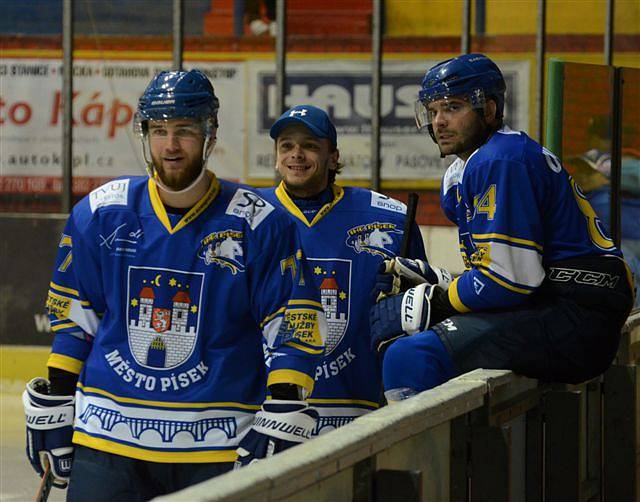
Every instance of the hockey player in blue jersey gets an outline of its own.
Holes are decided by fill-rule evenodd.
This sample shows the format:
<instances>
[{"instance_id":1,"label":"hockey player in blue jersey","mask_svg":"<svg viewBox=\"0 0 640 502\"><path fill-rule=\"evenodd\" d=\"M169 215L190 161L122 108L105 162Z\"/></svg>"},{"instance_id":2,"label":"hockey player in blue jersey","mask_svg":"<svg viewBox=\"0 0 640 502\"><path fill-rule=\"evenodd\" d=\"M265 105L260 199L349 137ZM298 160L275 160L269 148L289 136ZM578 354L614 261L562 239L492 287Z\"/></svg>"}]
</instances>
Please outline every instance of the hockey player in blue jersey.
<instances>
[{"instance_id":1,"label":"hockey player in blue jersey","mask_svg":"<svg viewBox=\"0 0 640 502\"><path fill-rule=\"evenodd\" d=\"M619 250L603 230L603 226L581 190L554 155L522 132L510 130L503 122L505 83L500 69L483 54L468 54L442 62L426 72L415 108L419 130L427 130L443 155L457 155L442 180L441 205L448 218L458 226L460 249L467 269L444 290L428 279L430 264L397 259L386 266L394 275L410 277L417 286L397 295L394 288L382 288L387 295L371 311L372 347L384 353L383 374L385 389L409 394L439 385L454 376L478 368L506 369L541 380L577 383L595 377L607 368L615 356L621 329L633 304L630 274Z\"/></svg>"},{"instance_id":2,"label":"hockey player in blue jersey","mask_svg":"<svg viewBox=\"0 0 640 502\"><path fill-rule=\"evenodd\" d=\"M322 434L347 423L357 417L378 407L381 389L380 365L376 353L369 348L369 311L373 303L371 292L375 283L377 270L383 261L398 254L403 232L406 209L404 204L371 190L336 185L335 178L341 168L336 130L328 115L322 109L309 105L298 105L285 112L271 127L270 136L275 140L276 168L282 179L278 187L261 190L260 194L269 202L288 211L300 232L304 252L310 264L313 282L320 293L328 324L325 354L316 371L314 394L310 400L320 416L315 434ZM419 228L413 224L410 257L426 259ZM272 343L268 341L269 351L273 350Z\"/></svg>"},{"instance_id":3,"label":"hockey player in blue jersey","mask_svg":"<svg viewBox=\"0 0 640 502\"><path fill-rule=\"evenodd\" d=\"M154 77L139 101L135 127L141 139L149 177L121 177L94 190L74 207L62 236L47 302L54 340L48 363L49 377L31 380L23 396L27 422L27 455L40 475L49 463L56 486L69 484L68 501L146 500L188 486L231 469L236 459L242 465L308 439L315 427L317 414L304 400L311 393L326 327L319 296L311 285L295 225L285 213L241 185L217 179L205 166L216 140L218 100L207 77L198 70L163 72ZM263 337L271 339L275 352L268 367L264 364ZM268 388L272 398L264 404Z\"/></svg>"}]
</instances>

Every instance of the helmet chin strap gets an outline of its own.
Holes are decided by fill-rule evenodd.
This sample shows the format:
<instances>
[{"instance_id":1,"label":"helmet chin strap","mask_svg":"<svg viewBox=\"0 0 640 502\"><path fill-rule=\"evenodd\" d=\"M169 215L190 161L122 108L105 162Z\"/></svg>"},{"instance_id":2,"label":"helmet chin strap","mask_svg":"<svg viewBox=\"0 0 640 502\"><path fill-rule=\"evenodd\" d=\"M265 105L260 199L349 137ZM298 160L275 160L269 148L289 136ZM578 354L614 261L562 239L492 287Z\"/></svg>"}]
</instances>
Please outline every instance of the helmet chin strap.
<instances>
[{"instance_id":1,"label":"helmet chin strap","mask_svg":"<svg viewBox=\"0 0 640 502\"><path fill-rule=\"evenodd\" d=\"M206 169L203 163L203 165L199 175L195 178L193 182L189 184L186 188L179 190L174 190L168 187L161 181L159 176L155 170L153 178L154 182L163 190L171 193L176 195L185 193L192 189L195 185L199 183L206 173Z\"/></svg>"},{"instance_id":2,"label":"helmet chin strap","mask_svg":"<svg viewBox=\"0 0 640 502\"><path fill-rule=\"evenodd\" d=\"M202 163L200 173L188 186L180 190L174 190L166 186L161 180L153 163L153 159L150 160L147 155L147 146L143 138L142 140L143 156L145 161L147 174L162 190L176 194L182 194L190 190L201 181L201 180L206 174L207 169L206 168L208 158L216 142L216 138L207 137L203 148ZM150 145L149 147L149 158L150 156Z\"/></svg>"}]
</instances>

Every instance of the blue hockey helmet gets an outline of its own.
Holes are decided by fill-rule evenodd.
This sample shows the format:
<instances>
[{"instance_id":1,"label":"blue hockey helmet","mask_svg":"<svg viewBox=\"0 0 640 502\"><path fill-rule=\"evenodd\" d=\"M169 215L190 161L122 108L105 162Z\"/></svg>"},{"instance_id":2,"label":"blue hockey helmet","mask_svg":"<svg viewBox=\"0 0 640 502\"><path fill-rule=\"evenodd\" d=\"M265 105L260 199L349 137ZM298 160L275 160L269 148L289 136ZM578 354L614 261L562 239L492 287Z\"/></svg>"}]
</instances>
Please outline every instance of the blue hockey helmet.
<instances>
[{"instance_id":1,"label":"blue hockey helmet","mask_svg":"<svg viewBox=\"0 0 640 502\"><path fill-rule=\"evenodd\" d=\"M484 54L473 53L459 56L439 63L428 70L421 83L421 87L416 105L416 121L419 131L430 125L430 118L426 109L428 104L434 101L454 96L462 97L466 100L475 108L483 108L487 98L494 99L497 105L496 118L502 118L504 107L506 86L502 73L496 64Z\"/></svg>"},{"instance_id":2,"label":"blue hockey helmet","mask_svg":"<svg viewBox=\"0 0 640 502\"><path fill-rule=\"evenodd\" d=\"M202 156L202 166L200 177L204 175L206 163L209 155L215 144L214 130L218 125L217 114L219 107L219 101L215 94L214 89L208 78L203 72L194 69L189 71L162 71L153 78L140 98L134 120L134 131L141 137L143 155L146 165L147 172L152 179L161 184L156 168L153 163L147 136L149 120L194 119L201 122L204 141ZM192 184L186 190L199 181L197 177Z\"/></svg>"},{"instance_id":3,"label":"blue hockey helmet","mask_svg":"<svg viewBox=\"0 0 640 502\"><path fill-rule=\"evenodd\" d=\"M211 83L205 74L198 70L188 71L162 71L154 77L140 98L134 123L135 130L140 134L145 134L146 120L163 120L177 118L188 118L199 119L209 123L213 127L217 126L217 115L219 103Z\"/></svg>"}]
</instances>

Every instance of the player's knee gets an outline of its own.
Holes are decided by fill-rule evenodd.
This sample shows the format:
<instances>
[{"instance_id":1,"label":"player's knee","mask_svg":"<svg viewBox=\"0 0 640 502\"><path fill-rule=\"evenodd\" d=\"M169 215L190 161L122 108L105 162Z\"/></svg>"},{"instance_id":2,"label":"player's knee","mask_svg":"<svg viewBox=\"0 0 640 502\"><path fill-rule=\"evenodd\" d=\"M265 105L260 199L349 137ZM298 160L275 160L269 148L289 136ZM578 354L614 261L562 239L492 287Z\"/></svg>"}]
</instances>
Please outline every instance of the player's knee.
<instances>
[{"instance_id":1,"label":"player's knee","mask_svg":"<svg viewBox=\"0 0 640 502\"><path fill-rule=\"evenodd\" d=\"M383 359L383 379L385 389L409 388L420 391L435 387L455 376L454 364L439 338L432 330L399 339L388 348Z\"/></svg>"}]
</instances>

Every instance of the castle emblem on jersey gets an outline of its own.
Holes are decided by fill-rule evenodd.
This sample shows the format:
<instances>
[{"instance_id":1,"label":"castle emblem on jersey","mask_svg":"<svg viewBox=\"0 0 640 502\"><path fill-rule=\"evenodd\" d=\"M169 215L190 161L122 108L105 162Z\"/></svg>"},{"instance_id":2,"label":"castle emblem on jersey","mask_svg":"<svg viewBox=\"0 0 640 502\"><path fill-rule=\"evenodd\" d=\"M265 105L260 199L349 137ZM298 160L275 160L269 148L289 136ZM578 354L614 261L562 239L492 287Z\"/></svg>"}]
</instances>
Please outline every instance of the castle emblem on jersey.
<instances>
[{"instance_id":1,"label":"castle emblem on jersey","mask_svg":"<svg viewBox=\"0 0 640 502\"><path fill-rule=\"evenodd\" d=\"M347 231L347 235L346 244L358 253L367 253L387 258L392 258L395 254L390 248L396 240L400 238L402 234L402 230L397 228L395 224L386 222L373 222L364 225L360 225L352 228Z\"/></svg>"},{"instance_id":2,"label":"castle emblem on jersey","mask_svg":"<svg viewBox=\"0 0 640 502\"><path fill-rule=\"evenodd\" d=\"M234 275L245 270L243 259L243 250L242 246L243 232L235 230L225 230L223 231L210 233L202 240L198 255L204 261L206 265L214 264L224 269L227 269Z\"/></svg>"},{"instance_id":3,"label":"castle emblem on jersey","mask_svg":"<svg viewBox=\"0 0 640 502\"><path fill-rule=\"evenodd\" d=\"M127 310L129 345L131 352L137 363L147 368L166 369L174 368L187 360L194 350L198 332L202 287L204 274L156 268L136 267L131 266L128 275L128 303Z\"/></svg>"},{"instance_id":4,"label":"castle emblem on jersey","mask_svg":"<svg viewBox=\"0 0 640 502\"><path fill-rule=\"evenodd\" d=\"M351 262L347 260L335 259L322 259L308 258L313 273L314 281L320 292L321 301L325 314L328 326L328 331L325 342L325 356L331 353L339 344L343 338L347 328L349 319L350 301Z\"/></svg>"}]
</instances>

